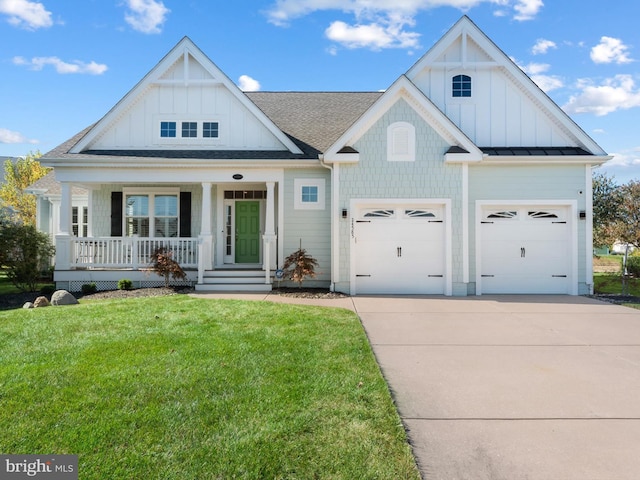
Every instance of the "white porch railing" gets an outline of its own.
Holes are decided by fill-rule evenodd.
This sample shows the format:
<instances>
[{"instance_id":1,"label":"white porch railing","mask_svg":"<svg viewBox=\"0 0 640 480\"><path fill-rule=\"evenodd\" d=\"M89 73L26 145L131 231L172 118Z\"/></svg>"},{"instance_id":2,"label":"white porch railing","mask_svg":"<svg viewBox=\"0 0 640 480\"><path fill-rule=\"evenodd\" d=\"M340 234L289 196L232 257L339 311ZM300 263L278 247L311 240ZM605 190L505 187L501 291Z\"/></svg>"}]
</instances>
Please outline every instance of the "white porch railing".
<instances>
[{"instance_id":1,"label":"white porch railing","mask_svg":"<svg viewBox=\"0 0 640 480\"><path fill-rule=\"evenodd\" d=\"M149 267L152 253L159 247L165 247L173 252L173 259L179 263L182 268L198 268L198 238L153 238L131 237L93 237L91 238L71 238L71 268L122 268L135 269Z\"/></svg>"}]
</instances>

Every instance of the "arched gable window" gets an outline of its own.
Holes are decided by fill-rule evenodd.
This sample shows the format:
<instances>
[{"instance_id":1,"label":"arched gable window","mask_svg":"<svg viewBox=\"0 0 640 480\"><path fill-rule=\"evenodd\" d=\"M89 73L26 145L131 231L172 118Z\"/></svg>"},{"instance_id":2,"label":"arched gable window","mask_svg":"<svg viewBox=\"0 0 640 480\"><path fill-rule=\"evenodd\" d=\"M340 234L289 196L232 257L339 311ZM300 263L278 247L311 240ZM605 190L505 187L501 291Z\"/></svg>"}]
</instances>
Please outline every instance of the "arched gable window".
<instances>
[{"instance_id":1,"label":"arched gable window","mask_svg":"<svg viewBox=\"0 0 640 480\"><path fill-rule=\"evenodd\" d=\"M471 97L471 77L466 75L457 75L452 78L452 97Z\"/></svg>"},{"instance_id":2,"label":"arched gable window","mask_svg":"<svg viewBox=\"0 0 640 480\"><path fill-rule=\"evenodd\" d=\"M387 133L387 157L388 161L415 161L415 127L407 122L396 122L388 126Z\"/></svg>"}]
</instances>

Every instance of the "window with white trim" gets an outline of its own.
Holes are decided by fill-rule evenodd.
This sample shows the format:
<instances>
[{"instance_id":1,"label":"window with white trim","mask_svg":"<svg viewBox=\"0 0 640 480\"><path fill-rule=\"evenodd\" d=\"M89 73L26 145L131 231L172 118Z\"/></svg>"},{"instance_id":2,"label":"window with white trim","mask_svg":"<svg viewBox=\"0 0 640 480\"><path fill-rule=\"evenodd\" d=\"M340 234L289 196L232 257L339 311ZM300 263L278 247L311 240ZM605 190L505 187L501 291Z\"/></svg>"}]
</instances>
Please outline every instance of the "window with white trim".
<instances>
[{"instance_id":1,"label":"window with white trim","mask_svg":"<svg viewBox=\"0 0 640 480\"><path fill-rule=\"evenodd\" d=\"M79 207L75 205L72 209L72 227L73 235L77 237L87 237L88 231L88 207L86 206Z\"/></svg>"},{"instance_id":2,"label":"window with white trim","mask_svg":"<svg viewBox=\"0 0 640 480\"><path fill-rule=\"evenodd\" d=\"M133 192L125 194L124 198L125 204L124 214L125 230L125 236L154 237L179 237L179 193L137 193Z\"/></svg>"},{"instance_id":3,"label":"window with white trim","mask_svg":"<svg viewBox=\"0 0 640 480\"><path fill-rule=\"evenodd\" d=\"M465 97L471 97L471 76L459 74L452 77L452 97L458 98Z\"/></svg>"},{"instance_id":4,"label":"window with white trim","mask_svg":"<svg viewBox=\"0 0 640 480\"><path fill-rule=\"evenodd\" d=\"M294 209L321 210L325 209L325 179L313 178L311 179L294 179L294 190L295 194L294 205Z\"/></svg>"},{"instance_id":5,"label":"window with white trim","mask_svg":"<svg viewBox=\"0 0 640 480\"><path fill-rule=\"evenodd\" d=\"M412 124L405 122L395 122L387 127L387 161L415 161L415 128Z\"/></svg>"},{"instance_id":6,"label":"window with white trim","mask_svg":"<svg viewBox=\"0 0 640 480\"><path fill-rule=\"evenodd\" d=\"M162 143L172 143L199 144L220 143L221 139L221 135L220 122L209 119L187 118L183 119L171 120L158 116L156 120L159 127L159 136Z\"/></svg>"}]
</instances>

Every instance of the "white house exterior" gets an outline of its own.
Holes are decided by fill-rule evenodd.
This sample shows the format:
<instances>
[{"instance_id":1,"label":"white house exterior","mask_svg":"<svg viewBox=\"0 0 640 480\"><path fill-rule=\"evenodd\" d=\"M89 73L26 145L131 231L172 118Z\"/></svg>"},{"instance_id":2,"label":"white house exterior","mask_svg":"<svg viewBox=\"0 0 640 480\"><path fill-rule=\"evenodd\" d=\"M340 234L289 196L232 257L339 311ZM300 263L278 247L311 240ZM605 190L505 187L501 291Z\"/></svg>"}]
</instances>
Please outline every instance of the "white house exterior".
<instances>
[{"instance_id":1,"label":"white house exterior","mask_svg":"<svg viewBox=\"0 0 640 480\"><path fill-rule=\"evenodd\" d=\"M477 295L491 293L534 293L585 294L592 290L592 211L591 168L611 158L466 17L462 17L419 61L384 92L242 92L185 36L104 118L41 158L43 164L54 167L59 190L47 207L47 188L33 188L41 196L42 216L39 227L56 235L55 279L59 286L78 290L83 283L94 282L101 288L112 287L120 277L144 283L159 280L145 272L149 254L157 245L168 245L199 290L270 290L284 258L301 245L320 262L319 276L309 284L352 294L408 294ZM78 213L86 206L86 227L78 226Z\"/></svg>"}]
</instances>

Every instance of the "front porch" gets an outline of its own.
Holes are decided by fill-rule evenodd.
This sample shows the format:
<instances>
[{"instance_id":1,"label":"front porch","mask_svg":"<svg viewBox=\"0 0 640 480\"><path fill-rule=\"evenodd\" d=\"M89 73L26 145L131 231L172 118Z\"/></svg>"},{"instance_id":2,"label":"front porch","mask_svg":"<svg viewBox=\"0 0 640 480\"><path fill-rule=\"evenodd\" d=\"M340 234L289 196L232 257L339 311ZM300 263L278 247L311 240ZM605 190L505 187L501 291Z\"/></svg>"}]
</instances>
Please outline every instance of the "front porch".
<instances>
[{"instance_id":1,"label":"front porch","mask_svg":"<svg viewBox=\"0 0 640 480\"><path fill-rule=\"evenodd\" d=\"M181 187L122 187L122 194L112 188L110 216L96 219L96 212L104 209L105 190L101 185L89 186L87 226L84 230L77 227L75 215L78 208L71 200L72 184L62 182L59 205L58 226L55 230L56 252L54 278L57 287L77 292L85 283L95 283L99 290L115 289L119 279L131 279L136 287L162 286L165 281L151 270L151 256L156 249L163 247L170 251L187 275L185 282L172 284L194 286L201 291L270 291L273 280L273 273L278 267L278 258L282 258L276 232L280 225L275 221L283 216L276 209L277 181L257 182L252 178L243 188L237 184L204 182L199 184L201 190L192 184ZM110 221L111 235L94 235L95 230L104 234L105 219ZM148 236L161 230L168 232L167 236ZM158 208L162 199L163 217L159 217ZM194 192L183 196L185 187ZM248 213L244 207L252 207L253 213ZM251 224L251 228L245 230L244 223ZM86 232L84 236L74 236L79 232ZM284 203L278 198L278 206ZM198 236L191 235L193 229Z\"/></svg>"}]
</instances>

